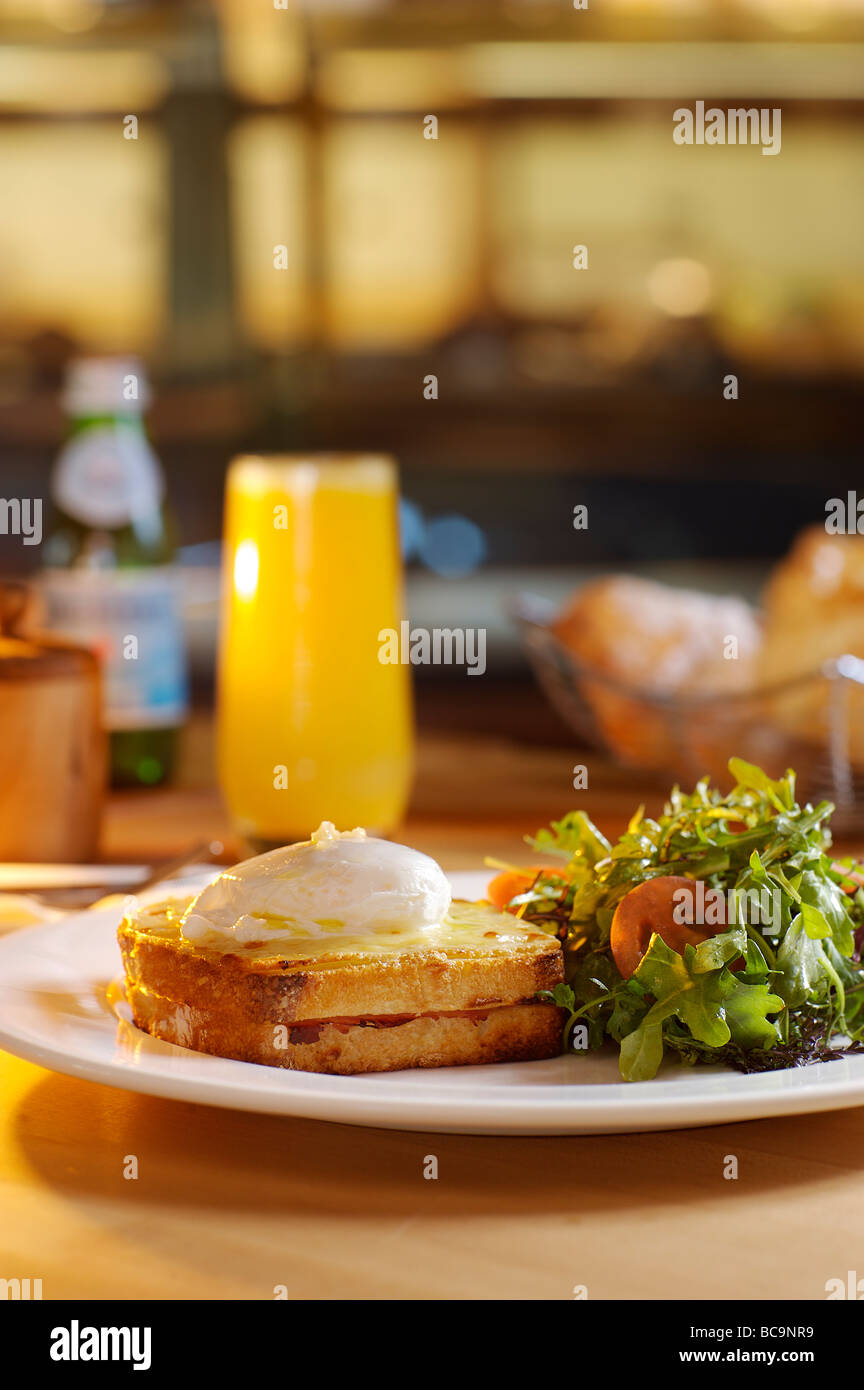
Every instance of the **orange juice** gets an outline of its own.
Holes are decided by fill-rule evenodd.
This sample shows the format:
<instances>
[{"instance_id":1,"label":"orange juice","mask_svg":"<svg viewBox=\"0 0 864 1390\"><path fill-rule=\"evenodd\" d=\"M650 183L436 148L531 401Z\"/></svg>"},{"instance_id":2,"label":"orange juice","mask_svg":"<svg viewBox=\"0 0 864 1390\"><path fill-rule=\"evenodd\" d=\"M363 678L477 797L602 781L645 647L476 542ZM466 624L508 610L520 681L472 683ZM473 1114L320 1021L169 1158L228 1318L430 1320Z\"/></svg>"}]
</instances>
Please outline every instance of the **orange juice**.
<instances>
[{"instance_id":1,"label":"orange juice","mask_svg":"<svg viewBox=\"0 0 864 1390\"><path fill-rule=\"evenodd\" d=\"M409 667L381 663L379 632L398 627L402 614L395 466L389 458L329 456L243 457L232 463L227 480L218 740L220 781L237 828L255 847L304 838L325 818L345 830L358 825L380 833L395 828L403 814L411 780L412 730Z\"/></svg>"}]
</instances>

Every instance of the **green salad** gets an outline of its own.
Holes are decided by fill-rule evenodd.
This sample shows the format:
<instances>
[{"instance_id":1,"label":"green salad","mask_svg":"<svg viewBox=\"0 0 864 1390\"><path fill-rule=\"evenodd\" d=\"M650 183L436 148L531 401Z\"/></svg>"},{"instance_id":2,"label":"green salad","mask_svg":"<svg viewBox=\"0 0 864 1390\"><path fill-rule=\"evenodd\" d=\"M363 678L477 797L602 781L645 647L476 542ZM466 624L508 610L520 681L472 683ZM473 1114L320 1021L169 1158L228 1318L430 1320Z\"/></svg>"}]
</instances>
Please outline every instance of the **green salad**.
<instances>
[{"instance_id":1,"label":"green salad","mask_svg":"<svg viewBox=\"0 0 864 1390\"><path fill-rule=\"evenodd\" d=\"M648 818L641 807L613 846L582 811L573 812L527 839L541 858L557 865L530 873L528 885L507 904L525 921L558 935L563 942L567 982L542 995L567 1010L564 1050L597 1049L610 1040L619 1045L621 1075L630 1082L653 1079L666 1053L687 1063L718 1062L749 1072L801 1065L864 1049L864 975L858 947L864 934L864 882L854 861L833 859L829 853L831 803L798 805L793 771L774 781L759 768L734 758L728 765L736 784L726 796L703 779L689 795L675 787L659 819ZM619 908L628 893L664 875L687 881L694 900L698 887L700 917L686 916L687 907L651 917L651 902L674 895L671 883L642 889ZM675 928L682 915L692 926ZM635 911L644 898L649 911Z\"/></svg>"}]
</instances>

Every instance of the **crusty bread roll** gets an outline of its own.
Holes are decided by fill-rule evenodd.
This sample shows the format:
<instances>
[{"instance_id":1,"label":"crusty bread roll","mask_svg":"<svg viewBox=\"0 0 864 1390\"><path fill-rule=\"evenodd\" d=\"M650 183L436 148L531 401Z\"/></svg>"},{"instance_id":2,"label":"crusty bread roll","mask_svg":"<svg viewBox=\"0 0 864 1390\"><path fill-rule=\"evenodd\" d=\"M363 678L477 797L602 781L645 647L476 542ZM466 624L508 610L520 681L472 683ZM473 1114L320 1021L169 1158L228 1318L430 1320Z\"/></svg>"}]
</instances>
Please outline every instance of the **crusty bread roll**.
<instances>
[{"instance_id":1,"label":"crusty bread roll","mask_svg":"<svg viewBox=\"0 0 864 1390\"><path fill-rule=\"evenodd\" d=\"M761 679L767 683L815 672L827 660L849 653L864 658L864 536L827 534L823 526L814 526L800 533L787 557L776 567L764 593L765 641L759 664Z\"/></svg>"},{"instance_id":2,"label":"crusty bread roll","mask_svg":"<svg viewBox=\"0 0 864 1390\"><path fill-rule=\"evenodd\" d=\"M598 729L614 753L625 762L652 769L675 764L679 730L674 708L667 712L633 696L635 692L656 700L744 691L753 685L760 638L758 621L751 607L740 598L699 593L629 576L610 576L590 583L579 590L554 624L555 633L579 665L579 689L593 712Z\"/></svg>"},{"instance_id":3,"label":"crusty bread roll","mask_svg":"<svg viewBox=\"0 0 864 1390\"><path fill-rule=\"evenodd\" d=\"M864 536L827 533L822 524L801 532L787 557L776 567L764 593L765 633L758 666L759 684L767 686L818 673L825 663L848 653L864 659ZM826 741L832 728L829 686L823 681L814 680L775 697L775 717L789 732L811 741ZM864 765L864 695L859 688L849 687L849 702L844 721L849 735L848 752L857 765Z\"/></svg>"}]
</instances>

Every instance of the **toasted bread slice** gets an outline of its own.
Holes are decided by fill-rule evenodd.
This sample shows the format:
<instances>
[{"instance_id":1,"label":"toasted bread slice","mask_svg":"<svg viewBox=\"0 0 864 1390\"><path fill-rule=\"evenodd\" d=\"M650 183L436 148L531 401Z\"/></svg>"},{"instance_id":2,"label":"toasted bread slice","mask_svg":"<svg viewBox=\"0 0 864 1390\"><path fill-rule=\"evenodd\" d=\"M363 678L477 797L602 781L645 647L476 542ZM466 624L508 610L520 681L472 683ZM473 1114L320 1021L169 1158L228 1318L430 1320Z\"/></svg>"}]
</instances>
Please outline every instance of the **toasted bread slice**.
<instances>
[{"instance_id":1,"label":"toasted bread slice","mask_svg":"<svg viewBox=\"0 0 864 1390\"><path fill-rule=\"evenodd\" d=\"M123 919L118 935L126 973L127 994L137 1026L170 1042L227 1057L307 1071L351 1073L550 1057L560 1051L561 1013L557 1006L536 1000L537 991L551 989L563 978L562 952L558 941L484 905L454 903L446 923L437 930L432 944L424 937L407 946L402 935L390 946L385 938L367 938L347 944L318 939L279 942L279 955L271 942L208 949L185 941L178 922L188 902L175 900Z\"/></svg>"}]
</instances>

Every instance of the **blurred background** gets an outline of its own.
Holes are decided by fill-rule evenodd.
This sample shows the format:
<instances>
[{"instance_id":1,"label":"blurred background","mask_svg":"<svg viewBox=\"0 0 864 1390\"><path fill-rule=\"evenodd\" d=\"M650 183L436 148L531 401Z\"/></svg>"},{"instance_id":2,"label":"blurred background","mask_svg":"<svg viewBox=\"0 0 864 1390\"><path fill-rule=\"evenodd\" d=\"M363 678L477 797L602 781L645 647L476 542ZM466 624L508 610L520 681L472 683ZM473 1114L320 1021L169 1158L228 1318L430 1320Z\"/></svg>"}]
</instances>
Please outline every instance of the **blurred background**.
<instances>
[{"instance_id":1,"label":"blurred background","mask_svg":"<svg viewBox=\"0 0 864 1390\"><path fill-rule=\"evenodd\" d=\"M420 669L420 717L553 738L562 728L534 693L527 717L517 694L532 687L506 604L521 589L560 599L580 577L617 567L753 597L771 561L857 479L860 449L856 415L864 363L864 62L864 0L608 0L580 11L561 0L284 0L0 0L0 166L4 190L0 240L0 467L3 495L44 496L66 426L58 395L67 361L82 354L140 354L155 388L148 423L179 529L196 698L207 700L212 674L223 483L228 460L241 450L385 450L400 459L410 615L415 622L487 626L491 677L465 710L439 693L465 671ZM757 148L681 148L671 141L671 111L695 103L783 107L782 153L766 159ZM39 552L0 535L0 574L38 566ZM725 374L739 376L739 400L722 399ZM589 506L589 529L573 530L574 505ZM573 269L574 245L588 246L589 269ZM124 138L124 120L135 115L137 139Z\"/></svg>"}]
</instances>

